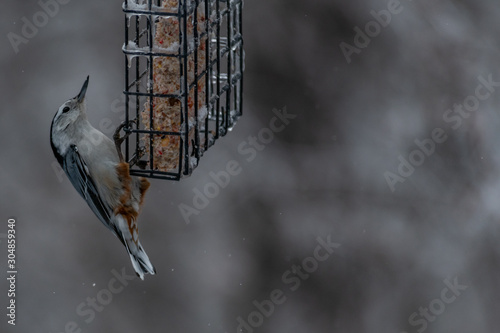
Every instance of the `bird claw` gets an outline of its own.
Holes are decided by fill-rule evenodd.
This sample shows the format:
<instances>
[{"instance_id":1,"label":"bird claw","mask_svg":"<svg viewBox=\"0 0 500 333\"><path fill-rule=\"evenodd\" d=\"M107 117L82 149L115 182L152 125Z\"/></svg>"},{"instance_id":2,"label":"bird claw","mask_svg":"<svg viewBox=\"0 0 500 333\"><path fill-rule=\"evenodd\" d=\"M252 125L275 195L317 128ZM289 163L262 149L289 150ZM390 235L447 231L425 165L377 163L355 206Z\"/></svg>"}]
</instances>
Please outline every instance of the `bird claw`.
<instances>
[{"instance_id":1,"label":"bird claw","mask_svg":"<svg viewBox=\"0 0 500 333\"><path fill-rule=\"evenodd\" d=\"M114 135L113 136L114 141L120 144L132 133L127 129L131 129L133 123L137 127L138 123L137 119L134 119L127 122L125 121L120 124L115 131ZM125 135L122 137L120 137L120 131L125 128Z\"/></svg>"},{"instance_id":2,"label":"bird claw","mask_svg":"<svg viewBox=\"0 0 500 333\"><path fill-rule=\"evenodd\" d=\"M125 121L118 126L114 133L113 137L118 154L121 162L125 161L124 160L123 155L121 151L121 145L123 142L131 133L128 129L132 128L132 124L135 124L136 128L138 125L138 119L133 119L135 120ZM125 127L125 133L122 138L120 135L121 130L124 129Z\"/></svg>"},{"instance_id":3,"label":"bird claw","mask_svg":"<svg viewBox=\"0 0 500 333\"><path fill-rule=\"evenodd\" d=\"M142 161L140 160L145 153L145 151L146 151L144 147L140 147L135 155L134 155L129 164L132 165L137 165L139 168L144 169L147 164L147 162L146 161Z\"/></svg>"}]
</instances>

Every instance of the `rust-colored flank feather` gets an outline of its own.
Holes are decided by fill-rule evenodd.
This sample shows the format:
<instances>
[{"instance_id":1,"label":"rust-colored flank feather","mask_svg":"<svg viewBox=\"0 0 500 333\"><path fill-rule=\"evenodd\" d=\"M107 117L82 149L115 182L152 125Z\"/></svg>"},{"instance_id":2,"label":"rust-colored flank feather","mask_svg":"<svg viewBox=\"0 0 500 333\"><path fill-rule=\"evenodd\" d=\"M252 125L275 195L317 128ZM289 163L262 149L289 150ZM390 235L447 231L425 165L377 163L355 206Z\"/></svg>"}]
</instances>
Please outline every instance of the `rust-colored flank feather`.
<instances>
[{"instance_id":1,"label":"rust-colored flank feather","mask_svg":"<svg viewBox=\"0 0 500 333\"><path fill-rule=\"evenodd\" d=\"M145 192L149 189L150 185L150 183L146 178L140 177L140 207L142 207L144 199Z\"/></svg>"},{"instance_id":2,"label":"rust-colored flank feather","mask_svg":"<svg viewBox=\"0 0 500 333\"><path fill-rule=\"evenodd\" d=\"M122 185L123 193L120 199L120 204L115 210L115 214L119 214L123 216L126 220L128 225L129 231L135 244L137 244L139 235L136 220L139 212L134 209L131 202L132 192L131 194L132 179L129 172L129 164L125 162L117 164L116 168L117 174ZM149 182L145 179L141 177L140 184L140 195L141 193L140 206L143 202L143 196L146 191L149 187Z\"/></svg>"}]
</instances>

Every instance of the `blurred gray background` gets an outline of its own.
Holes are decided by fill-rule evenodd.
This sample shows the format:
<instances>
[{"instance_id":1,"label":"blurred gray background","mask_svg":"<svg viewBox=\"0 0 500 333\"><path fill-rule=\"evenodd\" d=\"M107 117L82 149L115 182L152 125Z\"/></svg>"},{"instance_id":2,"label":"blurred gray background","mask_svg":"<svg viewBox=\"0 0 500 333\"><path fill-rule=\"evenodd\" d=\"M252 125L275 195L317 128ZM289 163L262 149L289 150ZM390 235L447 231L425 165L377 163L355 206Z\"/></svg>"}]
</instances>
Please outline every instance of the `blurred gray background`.
<instances>
[{"instance_id":1,"label":"blurred gray background","mask_svg":"<svg viewBox=\"0 0 500 333\"><path fill-rule=\"evenodd\" d=\"M122 286L114 277L117 272L133 275L131 264L120 242L102 226L65 177L57 172L49 142L49 127L56 110L64 101L77 94L87 74L91 77L88 99L89 118L96 127L105 118L118 125L121 117L112 106L121 98L124 80L122 47L124 18L120 1L69 1L15 52L7 34L22 35L23 17L31 21L43 9L37 1L3 0L0 12L1 132L0 189L1 233L7 233L7 218L17 218L17 326L6 325L7 285L5 277L0 281L0 332L201 332L205 333L246 332L498 332L500 295L500 211L499 86L490 87L490 95L469 111L447 111L467 101L473 101L476 90L487 93L478 76L500 83L500 8L495 0L402 0L398 8L396 1L285 0L244 2L244 32L246 55L244 114L235 129L207 152L192 176L179 182L153 181L139 222L142 243L159 273L141 282L137 277ZM192 203L194 192L212 181L208 172L224 170L230 160L236 160L243 170L187 225L178 206ZM237 147L269 125L274 109L283 109L296 116L250 163ZM364 31L367 23L373 37L347 61L339 45L343 42L354 45L357 26ZM420 164L412 173L390 187L386 179L387 171L397 175L401 159L411 158ZM318 237L341 245L321 263L307 258L314 257ZM435 128L440 128L447 141L427 145L429 156L419 153L415 140L428 143ZM373 13L389 9L395 10L388 25L377 30ZM0 237L0 276L6 276L7 241ZM297 277L291 268L304 263L310 264L308 276ZM270 307L268 301L276 288L283 292L282 303ZM88 304L97 298L95 310Z\"/></svg>"}]
</instances>

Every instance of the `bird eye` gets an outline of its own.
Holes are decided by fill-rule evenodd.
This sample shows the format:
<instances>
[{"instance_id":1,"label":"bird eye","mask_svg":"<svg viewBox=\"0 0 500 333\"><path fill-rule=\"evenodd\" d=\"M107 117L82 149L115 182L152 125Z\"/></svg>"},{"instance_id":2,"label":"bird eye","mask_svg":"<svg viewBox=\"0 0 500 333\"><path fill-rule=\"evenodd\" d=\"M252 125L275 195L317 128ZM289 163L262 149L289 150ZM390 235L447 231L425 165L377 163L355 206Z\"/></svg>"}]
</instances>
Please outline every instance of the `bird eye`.
<instances>
[{"instance_id":1,"label":"bird eye","mask_svg":"<svg viewBox=\"0 0 500 333\"><path fill-rule=\"evenodd\" d=\"M69 107L65 107L63 110L63 113L65 113L69 111L71 109Z\"/></svg>"}]
</instances>

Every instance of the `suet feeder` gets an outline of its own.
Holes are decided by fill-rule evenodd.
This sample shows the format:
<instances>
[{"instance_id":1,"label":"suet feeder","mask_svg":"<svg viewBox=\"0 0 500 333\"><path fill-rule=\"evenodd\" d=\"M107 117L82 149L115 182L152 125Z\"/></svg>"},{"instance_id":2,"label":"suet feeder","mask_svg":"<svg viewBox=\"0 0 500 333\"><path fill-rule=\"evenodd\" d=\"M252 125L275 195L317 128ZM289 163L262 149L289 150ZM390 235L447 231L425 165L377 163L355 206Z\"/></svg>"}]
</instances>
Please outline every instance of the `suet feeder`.
<instances>
[{"instance_id":1,"label":"suet feeder","mask_svg":"<svg viewBox=\"0 0 500 333\"><path fill-rule=\"evenodd\" d=\"M242 96L244 61L242 30L242 0L126 0L123 5L125 16L125 43L122 50L125 54L125 93L126 101L124 132L128 135L124 142L124 156L131 166L130 173L137 176L174 180L189 176L199 163L203 154L219 138L227 134L242 114Z\"/></svg>"}]
</instances>

